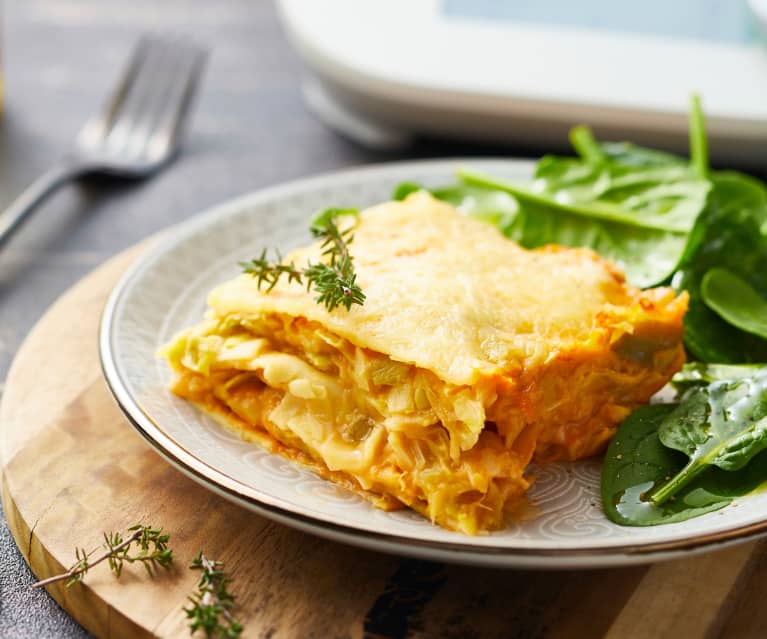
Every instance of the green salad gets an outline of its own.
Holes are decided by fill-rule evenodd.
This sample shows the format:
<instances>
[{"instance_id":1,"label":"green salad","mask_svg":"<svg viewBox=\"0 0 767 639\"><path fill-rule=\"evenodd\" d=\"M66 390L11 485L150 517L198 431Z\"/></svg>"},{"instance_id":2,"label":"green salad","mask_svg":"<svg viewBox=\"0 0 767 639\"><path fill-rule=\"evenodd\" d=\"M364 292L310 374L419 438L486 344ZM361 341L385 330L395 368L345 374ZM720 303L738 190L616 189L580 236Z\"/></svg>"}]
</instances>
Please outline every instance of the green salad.
<instances>
[{"instance_id":1,"label":"green salad","mask_svg":"<svg viewBox=\"0 0 767 639\"><path fill-rule=\"evenodd\" d=\"M642 288L664 285L688 292L690 301L685 321L685 345L690 363L671 380L678 393L672 403L648 405L636 410L619 428L607 452L603 466L601 491L604 511L617 524L640 526L677 522L719 509L767 483L767 185L739 172L710 169L704 119L699 99L693 96L689 115L690 159L624 142L599 142L586 126L573 127L570 138L576 157L543 156L530 181L515 182L460 168L456 183L429 191L436 197L450 203L466 213L494 224L507 236L529 249L548 244L589 247L623 268L629 283ZM393 198L400 199L423 186L405 182L396 188Z\"/></svg>"}]
</instances>

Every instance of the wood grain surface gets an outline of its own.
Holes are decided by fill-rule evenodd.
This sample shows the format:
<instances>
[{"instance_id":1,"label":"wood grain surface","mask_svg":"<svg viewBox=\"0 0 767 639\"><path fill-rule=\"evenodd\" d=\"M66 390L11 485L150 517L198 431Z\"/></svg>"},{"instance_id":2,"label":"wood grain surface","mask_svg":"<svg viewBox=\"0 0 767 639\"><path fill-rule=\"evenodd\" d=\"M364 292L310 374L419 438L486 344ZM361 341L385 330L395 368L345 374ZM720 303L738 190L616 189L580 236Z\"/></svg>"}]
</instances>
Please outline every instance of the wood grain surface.
<instances>
[{"instance_id":1,"label":"wood grain surface","mask_svg":"<svg viewBox=\"0 0 767 639\"><path fill-rule=\"evenodd\" d=\"M138 521L161 525L172 535L171 544L177 558L175 568L150 581L140 568L127 568L118 582L103 565L93 570L84 583L67 590L60 583L49 586L50 593L83 626L100 637L189 636L183 609L197 575L185 567L199 550L226 563L247 637L362 637L369 638L470 637L543 638L592 637L630 638L761 637L767 630L767 616L761 603L767 591L767 561L764 544L749 543L699 557L649 566L607 570L543 572L478 569L395 557L336 544L278 525L242 509L205 490L169 466L147 446L122 415L109 394L99 370L96 336L101 307L114 282L145 245L124 253L94 272L60 299L36 326L19 352L9 375L0 420L0 449L3 461L3 503L9 526L26 560L39 578L51 577L73 562L74 546L97 547L102 531L121 530Z\"/></svg>"}]
</instances>

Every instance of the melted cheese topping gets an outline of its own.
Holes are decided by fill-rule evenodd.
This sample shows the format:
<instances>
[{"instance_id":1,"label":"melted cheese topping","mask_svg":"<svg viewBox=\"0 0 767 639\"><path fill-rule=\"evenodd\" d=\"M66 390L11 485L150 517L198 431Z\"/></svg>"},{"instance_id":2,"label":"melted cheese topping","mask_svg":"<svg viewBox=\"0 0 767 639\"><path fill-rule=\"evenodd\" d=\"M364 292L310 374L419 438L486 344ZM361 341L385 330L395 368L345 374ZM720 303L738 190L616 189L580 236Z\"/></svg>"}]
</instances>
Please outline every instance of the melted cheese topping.
<instances>
[{"instance_id":1,"label":"melted cheese topping","mask_svg":"<svg viewBox=\"0 0 767 639\"><path fill-rule=\"evenodd\" d=\"M623 306L630 299L621 274L590 250L549 248L530 252L509 241L493 226L458 214L452 207L424 193L414 193L403 202L393 202L374 207L362 213L350 247L359 284L366 295L364 306L352 306L351 310L328 312L303 286L283 280L268 294L258 290L257 279L245 274L214 289L207 300L217 317L229 314L256 315L271 313L307 317L359 346L388 354L391 358L425 368L453 384L473 384L482 376L504 373L544 361L550 353L590 339L598 314L613 306ZM321 259L318 244L289 253L285 261L300 264Z\"/></svg>"}]
</instances>

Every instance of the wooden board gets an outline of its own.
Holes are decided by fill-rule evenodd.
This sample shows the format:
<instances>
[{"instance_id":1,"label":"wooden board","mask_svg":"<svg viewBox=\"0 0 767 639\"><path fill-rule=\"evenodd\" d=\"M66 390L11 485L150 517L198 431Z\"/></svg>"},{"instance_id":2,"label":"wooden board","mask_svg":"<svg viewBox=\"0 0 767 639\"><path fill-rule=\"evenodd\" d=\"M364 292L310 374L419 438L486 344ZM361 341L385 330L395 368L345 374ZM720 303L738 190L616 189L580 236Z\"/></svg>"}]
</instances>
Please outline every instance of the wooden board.
<instances>
[{"instance_id":1,"label":"wooden board","mask_svg":"<svg viewBox=\"0 0 767 639\"><path fill-rule=\"evenodd\" d=\"M98 547L102 531L121 530L138 521L161 525L171 533L177 567L151 581L140 570L127 569L117 582L104 565L94 569L84 583L67 590L59 583L48 587L55 599L91 632L102 637L189 636L182 609L197 577L185 566L199 550L226 563L239 604L238 617L246 624L245 637L364 637L368 638L449 637L561 638L572 637L640 638L749 637L767 636L767 555L764 544L746 544L700 557L644 567L592 571L542 572L479 569L398 558L328 542L267 521L208 492L170 467L135 433L112 400L101 377L97 354L97 324L106 296L122 272L143 248L136 248L100 268L63 296L37 325L18 354L7 381L0 418L3 504L13 536L39 579L59 573L73 561L74 546Z\"/></svg>"}]
</instances>

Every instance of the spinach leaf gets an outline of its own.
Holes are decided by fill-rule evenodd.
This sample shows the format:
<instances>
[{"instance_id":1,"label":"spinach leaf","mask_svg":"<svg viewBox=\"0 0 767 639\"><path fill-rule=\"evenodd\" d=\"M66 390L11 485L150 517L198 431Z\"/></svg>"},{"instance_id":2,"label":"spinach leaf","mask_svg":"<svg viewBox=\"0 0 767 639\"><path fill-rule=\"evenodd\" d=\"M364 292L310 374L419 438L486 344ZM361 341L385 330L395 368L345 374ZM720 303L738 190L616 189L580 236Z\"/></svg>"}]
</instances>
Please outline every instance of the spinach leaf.
<instances>
[{"instance_id":1,"label":"spinach leaf","mask_svg":"<svg viewBox=\"0 0 767 639\"><path fill-rule=\"evenodd\" d=\"M628 167L652 167L676 165L681 166L687 166L690 162L685 158L661 151L640 146L625 141L623 142L598 142L600 150L605 158ZM571 140L575 147L576 141L576 135L571 132ZM580 128L575 126L574 132ZM576 150L581 154L576 145Z\"/></svg>"},{"instance_id":2,"label":"spinach leaf","mask_svg":"<svg viewBox=\"0 0 767 639\"><path fill-rule=\"evenodd\" d=\"M706 204L712 184L708 178L706 147L699 102L693 100L690 121L692 162L688 162L677 156L625 143L599 143L586 126L575 127L571 133L571 140L579 158L548 156L541 159L531 182L519 184L466 169L458 170L459 184L430 191L434 196L453 204L466 213L495 224L509 237L527 248L534 248L547 244L590 247L623 269L629 282L640 287L649 287L668 280L685 252L689 233ZM412 183L404 183L395 188L394 197L399 200L420 187Z\"/></svg>"},{"instance_id":3,"label":"spinach leaf","mask_svg":"<svg viewBox=\"0 0 767 639\"><path fill-rule=\"evenodd\" d=\"M528 248L534 248L553 243L574 247L589 247L621 267L632 284L642 287L650 286L668 278L675 268L686 245L686 235L679 233L661 231L613 222L600 222L550 207L548 204L519 200L506 191L458 183L454 185L429 190L433 196L449 203L468 215L494 224L509 238ZM394 196L402 198L421 187L413 183L402 183L395 188Z\"/></svg>"},{"instance_id":4,"label":"spinach leaf","mask_svg":"<svg viewBox=\"0 0 767 639\"><path fill-rule=\"evenodd\" d=\"M689 141L691 165L700 177L708 177L709 171L708 142L705 127L705 121L700 98L696 93L691 96L689 120Z\"/></svg>"},{"instance_id":5,"label":"spinach leaf","mask_svg":"<svg viewBox=\"0 0 767 639\"><path fill-rule=\"evenodd\" d=\"M730 324L742 330L767 340L767 300L760 296L749 283L727 269L721 268L711 268L704 276L701 282L701 298L708 307Z\"/></svg>"},{"instance_id":6,"label":"spinach leaf","mask_svg":"<svg viewBox=\"0 0 767 639\"><path fill-rule=\"evenodd\" d=\"M409 181L404 181L396 185L392 193L392 199L395 201L403 201L409 194L422 190L428 190L421 185L417 183Z\"/></svg>"},{"instance_id":7,"label":"spinach leaf","mask_svg":"<svg viewBox=\"0 0 767 639\"><path fill-rule=\"evenodd\" d=\"M685 319L685 345L696 358L706 362L729 363L767 362L767 340L737 327L726 320L706 304L701 291L702 280L712 268L723 268L743 279L761 297L767 297L767 238L760 231L767 221L767 192L760 182L739 173L717 173L712 179L714 186L707 205L692 230L677 270L672 279L672 285L679 290L688 290L690 297L689 309Z\"/></svg>"},{"instance_id":8,"label":"spinach leaf","mask_svg":"<svg viewBox=\"0 0 767 639\"><path fill-rule=\"evenodd\" d=\"M729 380L716 381L705 387L693 386L682 396L681 401L663 420L658 431L659 439L664 446L683 452L689 458L684 467L666 483L650 495L656 505L661 505L675 495L697 476L712 465L727 471L736 471L741 469L756 455L767 448L767 369L761 369L751 377Z\"/></svg>"},{"instance_id":9,"label":"spinach leaf","mask_svg":"<svg viewBox=\"0 0 767 639\"><path fill-rule=\"evenodd\" d=\"M458 184L453 186L431 190L432 195L455 206L458 210L471 216L494 224L505 233L507 229L511 227L520 211L520 206L516 199L507 193L500 191L485 189Z\"/></svg>"},{"instance_id":10,"label":"spinach leaf","mask_svg":"<svg viewBox=\"0 0 767 639\"><path fill-rule=\"evenodd\" d=\"M625 166L611 161L585 162L581 159L546 156L539 161L532 184L518 184L466 169L459 169L458 176L466 184L509 193L522 202L547 205L555 211L584 217L589 220L615 222L638 227L673 232L688 232L705 205L710 183L696 174L687 166L674 165L641 167Z\"/></svg>"},{"instance_id":11,"label":"spinach leaf","mask_svg":"<svg viewBox=\"0 0 767 639\"><path fill-rule=\"evenodd\" d=\"M689 504L686 493L667 505L657 506L646 496L667 477L674 475L684 464L684 456L663 446L657 436L657 431L662 419L674 410L674 405L659 404L639 408L620 426L608 449L602 466L601 489L603 509L610 520L623 525L643 526L679 521L718 509L728 504L731 500L712 495L707 499L692 489L693 498Z\"/></svg>"},{"instance_id":12,"label":"spinach leaf","mask_svg":"<svg viewBox=\"0 0 767 639\"><path fill-rule=\"evenodd\" d=\"M642 288L654 285L668 278L674 270L686 244L686 238L684 234L640 227L611 221L599 221L563 210L557 210L545 202L521 201L516 215L500 217L503 223L499 226L504 234L527 248L536 248L551 243L573 247L589 247L607 259L612 261L623 270L629 282ZM487 213L479 213L480 217L487 217ZM476 216L479 211L468 211Z\"/></svg>"},{"instance_id":13,"label":"spinach leaf","mask_svg":"<svg viewBox=\"0 0 767 639\"><path fill-rule=\"evenodd\" d=\"M460 211L475 218L488 222L496 226L502 231L509 235L506 231L511 228L520 210L517 200L506 192L475 187L459 184L433 189L427 189L421 185L411 182L402 182L396 186L393 195L393 199L399 201L404 199L411 193L422 190L429 192L433 197L451 204Z\"/></svg>"},{"instance_id":14,"label":"spinach leaf","mask_svg":"<svg viewBox=\"0 0 767 639\"><path fill-rule=\"evenodd\" d=\"M714 467L709 469L678 492L673 500L657 506L649 497L653 490L684 467L686 458L681 453L663 446L658 436L658 430L662 422L677 407L673 403L640 407L620 426L606 454L602 469L601 493L604 512L610 520L621 525L644 526L678 522L717 510L731 503L734 497L745 495L759 487L767 478L767 451L761 453L747 466L739 471L727 472Z\"/></svg>"},{"instance_id":15,"label":"spinach leaf","mask_svg":"<svg viewBox=\"0 0 767 639\"><path fill-rule=\"evenodd\" d=\"M570 140L573 147L582 159L594 162L606 159L627 167L657 167L672 166L685 167L689 164L697 175L705 178L709 171L708 148L704 115L699 95L693 94L690 99L689 126L690 152L690 161L678 156L665 152L635 145L629 142L597 142L587 126L574 126L570 134Z\"/></svg>"},{"instance_id":16,"label":"spinach leaf","mask_svg":"<svg viewBox=\"0 0 767 639\"><path fill-rule=\"evenodd\" d=\"M765 368L767 364L747 364L739 365L717 364L708 364L701 362L686 363L681 370L672 377L671 384L679 391L683 391L692 386L709 384L714 381L739 379L752 376L761 368Z\"/></svg>"},{"instance_id":17,"label":"spinach leaf","mask_svg":"<svg viewBox=\"0 0 767 639\"><path fill-rule=\"evenodd\" d=\"M465 184L509 192L522 203L532 202L547 205L556 210L573 215L581 215L592 220L619 222L629 225L669 232L689 232L704 207L711 185L708 179L708 157L704 121L699 99L693 95L690 113L690 144L691 160L689 164L676 156L627 144L605 145L596 141L587 126L576 126L571 130L570 141L580 158L546 156L539 161L531 184L517 184L465 169L457 171L459 177Z\"/></svg>"}]
</instances>

